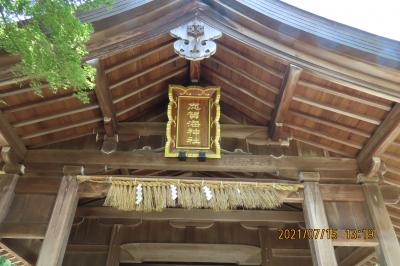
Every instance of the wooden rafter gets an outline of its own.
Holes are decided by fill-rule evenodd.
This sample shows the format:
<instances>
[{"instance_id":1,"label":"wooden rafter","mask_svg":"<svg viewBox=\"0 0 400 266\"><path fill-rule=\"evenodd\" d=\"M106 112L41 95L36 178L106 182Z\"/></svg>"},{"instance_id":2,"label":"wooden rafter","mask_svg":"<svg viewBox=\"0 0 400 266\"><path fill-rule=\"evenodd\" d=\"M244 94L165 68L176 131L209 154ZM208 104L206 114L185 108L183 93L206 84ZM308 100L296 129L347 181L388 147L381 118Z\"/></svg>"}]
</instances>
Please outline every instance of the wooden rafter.
<instances>
[{"instance_id":1,"label":"wooden rafter","mask_svg":"<svg viewBox=\"0 0 400 266\"><path fill-rule=\"evenodd\" d=\"M105 130L108 137L112 137L117 134L117 120L115 112L111 94L103 64L99 59L91 60L96 68L96 90L95 88L97 100L103 115L104 125Z\"/></svg>"},{"instance_id":2,"label":"wooden rafter","mask_svg":"<svg viewBox=\"0 0 400 266\"><path fill-rule=\"evenodd\" d=\"M400 105L398 102L390 112L382 123L376 130L373 136L369 140L359 154L357 158L361 171L366 172L368 171L372 161L372 157L378 157L382 155L385 151L391 144L400 134Z\"/></svg>"},{"instance_id":3,"label":"wooden rafter","mask_svg":"<svg viewBox=\"0 0 400 266\"><path fill-rule=\"evenodd\" d=\"M270 124L269 131L270 136L274 141L282 137L281 126L282 128L284 120L287 112L296 87L296 85L301 75L302 69L292 64L288 66L287 71L281 86L280 92L276 100L275 108L272 117Z\"/></svg>"}]
</instances>

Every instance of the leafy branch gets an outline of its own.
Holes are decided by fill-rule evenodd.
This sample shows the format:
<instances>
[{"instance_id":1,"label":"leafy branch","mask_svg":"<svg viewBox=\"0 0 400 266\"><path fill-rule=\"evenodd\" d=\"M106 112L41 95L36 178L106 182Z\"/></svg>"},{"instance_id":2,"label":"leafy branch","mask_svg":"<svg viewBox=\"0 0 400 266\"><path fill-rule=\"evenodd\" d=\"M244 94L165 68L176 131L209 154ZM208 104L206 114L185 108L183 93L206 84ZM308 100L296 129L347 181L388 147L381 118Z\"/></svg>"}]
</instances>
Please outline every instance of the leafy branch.
<instances>
[{"instance_id":1,"label":"leafy branch","mask_svg":"<svg viewBox=\"0 0 400 266\"><path fill-rule=\"evenodd\" d=\"M38 94L41 94L43 80L49 84L49 90L55 93L60 89L73 89L76 96L83 102L89 102L88 92L94 88L96 69L81 60L88 52L85 43L90 39L90 35L93 31L91 24L81 22L76 16L77 11L95 8L101 5L111 5L112 0L0 0L0 48L11 54L19 55L21 60L13 69L14 75L31 77L30 84Z\"/></svg>"}]
</instances>

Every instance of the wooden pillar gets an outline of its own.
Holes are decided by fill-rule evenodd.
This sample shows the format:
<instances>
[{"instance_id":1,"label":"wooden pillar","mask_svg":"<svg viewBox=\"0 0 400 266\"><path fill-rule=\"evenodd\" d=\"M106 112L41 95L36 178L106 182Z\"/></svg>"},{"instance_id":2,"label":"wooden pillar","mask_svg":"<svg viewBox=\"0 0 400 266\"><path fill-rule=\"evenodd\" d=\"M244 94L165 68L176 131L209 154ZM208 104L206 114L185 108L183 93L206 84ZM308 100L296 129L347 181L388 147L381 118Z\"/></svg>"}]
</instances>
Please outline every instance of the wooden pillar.
<instances>
[{"instance_id":1,"label":"wooden pillar","mask_svg":"<svg viewBox=\"0 0 400 266\"><path fill-rule=\"evenodd\" d=\"M311 229L329 229L329 225L327 219L323 202L318 182L311 182L307 181L309 182L304 182L304 196L303 209L305 218L306 228ZM337 263L334 250L333 244L331 239L313 239L309 240L311 251L312 258L314 266L337 266Z\"/></svg>"},{"instance_id":2,"label":"wooden pillar","mask_svg":"<svg viewBox=\"0 0 400 266\"><path fill-rule=\"evenodd\" d=\"M63 260L71 228L78 203L78 189L79 185L75 175L78 173L73 174L68 171L64 171L64 176L60 185L50 221L48 225L44 240L38 257L37 266L61 266Z\"/></svg>"},{"instance_id":3,"label":"wooden pillar","mask_svg":"<svg viewBox=\"0 0 400 266\"><path fill-rule=\"evenodd\" d=\"M2 174L4 175L0 175L0 224L1 224L7 215L9 209L13 200L15 194L14 192L18 179L18 175L16 174Z\"/></svg>"},{"instance_id":4,"label":"wooden pillar","mask_svg":"<svg viewBox=\"0 0 400 266\"><path fill-rule=\"evenodd\" d=\"M4 163L5 163L2 170L6 173L4 174L0 174L0 225L7 215L10 207L14 198L15 192L14 192L19 176L24 173L25 166L19 163L21 159L15 149L11 149L13 148L6 146L1 148L1 156Z\"/></svg>"},{"instance_id":5,"label":"wooden pillar","mask_svg":"<svg viewBox=\"0 0 400 266\"><path fill-rule=\"evenodd\" d=\"M380 266L394 266L400 264L400 248L399 243L397 238L389 215L384 203L383 197L377 183L366 183L362 184L366 200L371 217L375 227L376 232L379 242L379 250L378 250Z\"/></svg>"},{"instance_id":6,"label":"wooden pillar","mask_svg":"<svg viewBox=\"0 0 400 266\"><path fill-rule=\"evenodd\" d=\"M112 229L111 236L109 244L109 248L107 257L106 266L118 266L120 263L119 259L121 239L121 231L122 225L118 224L114 224Z\"/></svg>"}]
</instances>

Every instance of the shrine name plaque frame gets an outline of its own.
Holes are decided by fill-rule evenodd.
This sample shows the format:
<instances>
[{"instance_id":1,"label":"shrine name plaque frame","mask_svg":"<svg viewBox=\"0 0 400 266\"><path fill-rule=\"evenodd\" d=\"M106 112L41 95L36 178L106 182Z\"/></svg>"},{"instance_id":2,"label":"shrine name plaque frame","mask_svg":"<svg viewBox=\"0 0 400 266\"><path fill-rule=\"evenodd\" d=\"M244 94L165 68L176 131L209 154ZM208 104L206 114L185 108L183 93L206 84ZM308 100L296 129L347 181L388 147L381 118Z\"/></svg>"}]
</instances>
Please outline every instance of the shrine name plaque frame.
<instances>
[{"instance_id":1,"label":"shrine name plaque frame","mask_svg":"<svg viewBox=\"0 0 400 266\"><path fill-rule=\"evenodd\" d=\"M220 97L220 87L212 86L203 87L197 86L190 86L186 87L178 85L170 85L168 94L169 98L168 113L168 121L166 131L167 140L165 150L165 157L180 157L180 152L184 152L186 157L198 157L202 153L207 158L221 158L220 145L220 126L219 122L220 116L220 107L219 103Z\"/></svg>"}]
</instances>

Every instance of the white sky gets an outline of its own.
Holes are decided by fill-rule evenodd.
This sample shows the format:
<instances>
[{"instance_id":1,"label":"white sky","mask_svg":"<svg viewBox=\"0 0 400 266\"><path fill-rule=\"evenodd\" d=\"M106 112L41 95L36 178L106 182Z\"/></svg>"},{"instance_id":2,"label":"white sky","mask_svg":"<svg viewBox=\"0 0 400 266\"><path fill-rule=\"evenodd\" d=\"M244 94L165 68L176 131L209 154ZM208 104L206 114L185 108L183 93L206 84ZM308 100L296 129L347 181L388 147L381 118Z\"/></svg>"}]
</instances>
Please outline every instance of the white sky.
<instances>
[{"instance_id":1,"label":"white sky","mask_svg":"<svg viewBox=\"0 0 400 266\"><path fill-rule=\"evenodd\" d=\"M282 1L307 11L332 20L382 36L400 41L400 0L330 0L282 0Z\"/></svg>"}]
</instances>

